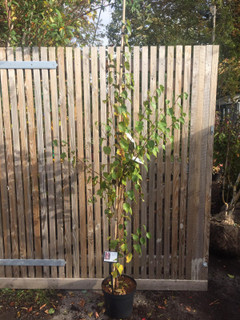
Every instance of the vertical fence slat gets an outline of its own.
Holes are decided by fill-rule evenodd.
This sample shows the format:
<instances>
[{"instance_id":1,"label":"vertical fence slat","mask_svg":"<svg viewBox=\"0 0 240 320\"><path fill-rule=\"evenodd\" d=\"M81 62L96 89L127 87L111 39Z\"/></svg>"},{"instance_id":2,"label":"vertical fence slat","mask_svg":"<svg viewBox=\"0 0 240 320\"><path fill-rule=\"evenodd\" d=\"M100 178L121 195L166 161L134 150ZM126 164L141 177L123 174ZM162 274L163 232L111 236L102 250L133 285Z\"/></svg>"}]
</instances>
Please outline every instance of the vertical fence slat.
<instances>
[{"instance_id":1,"label":"vertical fence slat","mask_svg":"<svg viewBox=\"0 0 240 320\"><path fill-rule=\"evenodd\" d=\"M48 216L49 214L49 253L51 259L56 259L56 236L55 213L55 192L54 188L53 165L53 153L52 130L50 108L49 73L47 69L43 69L42 72L43 101L44 121L44 127L45 153L46 160L47 188ZM47 48L43 47L41 49L41 61L48 61L48 55ZM57 277L57 267L51 267L51 277Z\"/></svg>"},{"instance_id":2,"label":"vertical fence slat","mask_svg":"<svg viewBox=\"0 0 240 320\"><path fill-rule=\"evenodd\" d=\"M204 71L205 55L205 47L196 46L194 49L192 93L191 110L191 118L189 156L189 182L188 203L187 242L187 278L197 279L198 275L197 273L202 259L198 259L198 248L197 239L202 236L197 233L197 228L199 209L200 185L201 150L202 132L201 133L202 125L202 113L204 89L204 77L205 69Z\"/></svg>"},{"instance_id":3,"label":"vertical fence slat","mask_svg":"<svg viewBox=\"0 0 240 320\"><path fill-rule=\"evenodd\" d=\"M29 155L27 125L26 103L25 99L24 82L23 70L19 69L17 71L17 78L18 100L18 104L20 123L21 148L22 170L23 177L24 199L24 206L26 221L25 219L26 225L26 238L27 254L27 258L34 259L33 242L33 237L32 214L31 189L30 180L30 171L28 159ZM22 61L22 48L16 48L16 61ZM29 266L29 276L34 278L34 268Z\"/></svg>"},{"instance_id":4,"label":"vertical fence slat","mask_svg":"<svg viewBox=\"0 0 240 320\"><path fill-rule=\"evenodd\" d=\"M160 149L157 160L157 209L156 232L156 264L157 262L156 270L156 278L162 278L163 258L162 260L163 250L163 196L164 192L163 185L163 172L164 168L163 157L163 149L161 144ZM163 45L159 49L159 53L158 76L158 85L165 87L165 79L166 59L165 57L166 53L166 49ZM164 102L165 88L159 99L158 109L160 113L164 113Z\"/></svg>"},{"instance_id":5,"label":"vertical fence slat","mask_svg":"<svg viewBox=\"0 0 240 320\"><path fill-rule=\"evenodd\" d=\"M106 99L106 62L105 47L100 47L99 49L100 59L99 64L100 62L100 109L101 111L100 116L100 120L102 124L106 124L107 122L107 106L106 102L104 102ZM109 248L109 244L107 239L109 235L108 224L107 216L106 215L104 211L106 207L104 201L102 201L102 223L103 245L103 251L107 251ZM107 161L107 155L103 152L103 148L107 145L105 140L104 140L100 149L101 155L101 163L106 165ZM109 273L108 264L104 262L103 269L103 274L105 278ZM104 127L101 126L101 136L104 131Z\"/></svg>"},{"instance_id":6,"label":"vertical fence slat","mask_svg":"<svg viewBox=\"0 0 240 320\"><path fill-rule=\"evenodd\" d=\"M83 81L84 79L84 113L85 119L84 117L85 123L85 151L86 159L91 167L92 165L92 154L91 131L91 122L90 87L89 61L89 48L85 47L83 50L83 72L84 76ZM88 259L89 277L94 277L94 240L93 219L93 204L88 201L92 199L92 185L91 181L87 185L87 215L88 237ZM86 179L88 182L89 173L86 173Z\"/></svg>"},{"instance_id":7,"label":"vertical fence slat","mask_svg":"<svg viewBox=\"0 0 240 320\"><path fill-rule=\"evenodd\" d=\"M1 70L1 80L2 94L3 114L5 137L6 154L7 174L7 179L8 183L7 188L8 192L9 200L11 235L12 257L18 260L19 256L18 229L17 218L16 197L14 175L13 152L12 137L10 116L9 99L8 89L7 70ZM0 48L0 60L6 60L6 52L4 48ZM19 276L19 267L13 267L13 272L15 278Z\"/></svg>"},{"instance_id":8,"label":"vertical fence slat","mask_svg":"<svg viewBox=\"0 0 240 320\"><path fill-rule=\"evenodd\" d=\"M75 85L76 99L77 121L77 142L78 152L77 159L78 173L79 201L80 223L80 253L81 273L81 277L87 277L87 242L86 219L86 212L85 185L84 152L84 134L83 111L83 106L82 83L82 76L81 53L80 48L75 48L74 51L75 75Z\"/></svg>"},{"instance_id":9,"label":"vertical fence slat","mask_svg":"<svg viewBox=\"0 0 240 320\"><path fill-rule=\"evenodd\" d=\"M3 93L0 90L0 156L0 173L1 171L0 177L1 199L1 220L0 220L2 232L0 236L2 236L2 240L4 249L5 250L0 253L4 253L3 258L7 259L11 259L11 247L10 224L9 217L10 215L8 202L7 187L7 176L6 169L7 171L6 163L4 142L3 127L3 121L2 101L1 97ZM12 277L12 268L7 266L6 271L6 277ZM1 276L4 276L4 266L1 270Z\"/></svg>"},{"instance_id":10,"label":"vertical fence slat","mask_svg":"<svg viewBox=\"0 0 240 320\"><path fill-rule=\"evenodd\" d=\"M43 118L42 105L42 94L41 85L40 72L38 69L34 69L33 73L34 75L34 86L35 104L36 116L37 138L37 143L38 165L39 182L40 200L41 223L42 235L42 254L45 259L49 258L49 243L48 220L47 195L46 178L45 156L44 149L45 151L44 139ZM34 61L39 61L39 51L37 47L33 48L32 56ZM44 276L49 278L49 267L44 267Z\"/></svg>"},{"instance_id":11,"label":"vertical fence slat","mask_svg":"<svg viewBox=\"0 0 240 320\"><path fill-rule=\"evenodd\" d=\"M178 130L174 130L174 139L173 162L173 196L172 203L173 201L172 208L172 244L171 242L172 250L172 259L171 278L176 279L178 274L178 230L179 222L178 224L179 210L179 197L180 175L180 160L179 156L180 148L180 130L176 129ZM175 97L174 114L178 119L180 114L181 97L180 98L182 87L182 46L176 46L175 82Z\"/></svg>"},{"instance_id":12,"label":"vertical fence slat","mask_svg":"<svg viewBox=\"0 0 240 320\"><path fill-rule=\"evenodd\" d=\"M203 250L204 240L205 234L203 233L205 222L205 201L206 193L204 189L206 185L206 174L207 152L207 144L208 134L209 118L210 114L209 109L210 96L211 84L211 75L212 53L212 46L206 46L206 55L204 75L204 86L203 97L202 120L202 125L201 132L202 138L201 142L200 165L200 184L199 205L199 209L197 227L197 232L201 234L198 238L198 244L199 248L198 253L198 258L204 259ZM198 279L201 279L205 270L203 259L199 266L198 275Z\"/></svg>"},{"instance_id":13,"label":"vertical fence slat","mask_svg":"<svg viewBox=\"0 0 240 320\"><path fill-rule=\"evenodd\" d=\"M188 99L183 99L183 111L186 115L184 123L182 126L181 149L181 178L180 185L181 183L180 202L180 210L179 233L179 278L183 279L185 275L185 267L186 245L186 228L187 206L186 208L187 200L187 195L188 173L188 138L189 134L188 130L189 124L190 90L191 76L191 46L186 46L184 53L184 75L183 92L188 94Z\"/></svg>"},{"instance_id":14,"label":"vertical fence slat","mask_svg":"<svg viewBox=\"0 0 240 320\"><path fill-rule=\"evenodd\" d=\"M148 94L148 47L143 47L142 50L142 61L141 69L142 67L141 80L142 84L141 93L141 103L143 108L143 103L147 100ZM141 224L147 226L147 174L146 170L143 166L141 169L142 179L142 191L144 195L143 201L141 203ZM147 265L149 268L149 260L147 256L147 248L143 246L142 250L141 265L141 274L142 278L146 278L147 276ZM144 126L143 135L147 135L147 124L145 120L144 122Z\"/></svg>"},{"instance_id":15,"label":"vertical fence slat","mask_svg":"<svg viewBox=\"0 0 240 320\"><path fill-rule=\"evenodd\" d=\"M63 226L63 202L62 193L61 170L60 147L59 117L58 104L58 98L57 75L55 69L50 69L50 86L51 96L52 118L52 134L54 155L54 164L53 168L54 170L55 192L55 221L57 232L57 240L56 247L57 245L57 250L56 254L58 259L64 259L64 249ZM49 50L49 61L56 61L56 50L53 46ZM59 277L62 278L65 276L64 267L59 267Z\"/></svg>"},{"instance_id":16,"label":"vertical fence slat","mask_svg":"<svg viewBox=\"0 0 240 320\"><path fill-rule=\"evenodd\" d=\"M65 62L64 51L64 47L59 47L57 52L59 73L58 72L59 80L59 102L60 108L61 130L61 143L62 165L62 183L63 193L64 215L64 235L66 267L66 278L72 278L72 262L71 239L71 224L70 201L70 183L69 179L70 171L69 173L68 148L68 127L67 120L68 116L67 112L66 95Z\"/></svg>"},{"instance_id":17,"label":"vertical fence slat","mask_svg":"<svg viewBox=\"0 0 240 320\"><path fill-rule=\"evenodd\" d=\"M133 127L135 127L138 120L138 114L140 110L140 52L139 47L134 47L133 52L133 76L134 82L133 103ZM134 222L133 220L134 228L133 230L136 235L137 230L140 226L139 215L139 193L135 188L133 185L134 189L135 197L135 201L133 204L133 216ZM134 260L133 259L134 269L134 276L135 278L139 278L139 255L135 253ZM138 140L134 142L138 143Z\"/></svg>"},{"instance_id":18,"label":"vertical fence slat","mask_svg":"<svg viewBox=\"0 0 240 320\"><path fill-rule=\"evenodd\" d=\"M165 185L164 208L164 278L169 278L170 268L170 232L171 210L171 197L172 193L171 176L171 150L172 152L171 143L168 139L166 146L165 167ZM169 45L167 55L167 94L166 99L170 102L169 106L172 107L173 91L173 75L174 53L174 47L170 46ZM167 120L167 127L171 126L171 120L169 116L166 116ZM170 135L171 137L171 132Z\"/></svg>"},{"instance_id":19,"label":"vertical fence slat","mask_svg":"<svg viewBox=\"0 0 240 320\"><path fill-rule=\"evenodd\" d=\"M72 253L74 277L79 277L79 244L78 221L78 201L77 186L76 163L76 147L75 124L75 118L74 95L73 70L73 61L72 48L67 46L66 51L66 60L67 82L68 101L69 123L69 136L70 158L70 174L71 196L71 202L72 224L72 237L73 253Z\"/></svg>"},{"instance_id":20,"label":"vertical fence slat","mask_svg":"<svg viewBox=\"0 0 240 320\"><path fill-rule=\"evenodd\" d=\"M93 154L93 160L94 164L93 168L95 173L100 173L99 148L99 140L100 136L99 127L99 104L98 97L99 99L98 90L98 53L97 48L91 48L91 59L92 81L92 105L94 109L94 112L92 112L93 134L94 147ZM96 277L102 277L102 252L101 229L101 213L100 200L98 196L94 204L95 220L95 238L96 266ZM94 192L96 193L100 186L98 182L94 188Z\"/></svg>"},{"instance_id":21,"label":"vertical fence slat","mask_svg":"<svg viewBox=\"0 0 240 320\"><path fill-rule=\"evenodd\" d=\"M210 223L211 198L212 173L213 155L214 129L215 117L216 100L217 84L218 66L219 52L219 46L212 46L212 54L211 77L211 87L210 91L209 112L209 121L207 131L208 131L207 144L207 148L206 171L206 181L205 190L206 194L205 199L205 222L203 231L205 236L204 235L203 254L204 262L208 264L209 252ZM203 280L207 278L208 268L205 264L205 269L202 276Z\"/></svg>"},{"instance_id":22,"label":"vertical fence slat","mask_svg":"<svg viewBox=\"0 0 240 320\"><path fill-rule=\"evenodd\" d=\"M150 161L149 176L149 230L151 234L151 237L149 241L149 279L154 278L155 274L155 215L156 217L155 206L156 200L154 196L155 182L155 158L152 154ZM156 95L157 73L157 47L152 46L150 50L150 96L152 97ZM156 115L155 110L151 107L154 110L150 116L150 120L154 123L156 119ZM151 139L151 137L148 138Z\"/></svg>"},{"instance_id":23,"label":"vertical fence slat","mask_svg":"<svg viewBox=\"0 0 240 320\"><path fill-rule=\"evenodd\" d=\"M26 97L27 111L28 123L29 141L30 163L31 184L32 188L32 200L33 206L32 210L33 214L33 227L34 237L35 259L42 259L41 238L40 211L39 196L38 173L37 153L36 144L36 134L35 117L35 113L33 93L32 74L32 70L25 70L25 79ZM31 60L29 48L24 48L24 60L29 61ZM36 277L42 277L42 267L36 267Z\"/></svg>"}]
</instances>

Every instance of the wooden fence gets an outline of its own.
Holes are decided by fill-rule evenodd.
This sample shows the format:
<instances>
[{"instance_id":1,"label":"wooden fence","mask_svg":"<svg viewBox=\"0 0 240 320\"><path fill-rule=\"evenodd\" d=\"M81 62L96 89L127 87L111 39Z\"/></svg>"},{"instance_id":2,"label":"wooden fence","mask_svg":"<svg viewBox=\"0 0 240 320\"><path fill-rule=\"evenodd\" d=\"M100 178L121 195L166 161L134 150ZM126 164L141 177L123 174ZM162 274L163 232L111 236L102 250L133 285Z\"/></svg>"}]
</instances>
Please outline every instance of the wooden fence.
<instances>
[{"instance_id":1,"label":"wooden fence","mask_svg":"<svg viewBox=\"0 0 240 320\"><path fill-rule=\"evenodd\" d=\"M103 102L109 89L107 79L109 68L108 54L116 56L118 66L120 62L120 48L61 48L0 48L0 255L0 259L66 259L66 266L27 266L0 266L0 287L31 288L99 288L101 279L109 273L108 265L103 263L102 254L108 247L107 237L109 233L104 207L99 199L94 205L87 201L96 191L96 187L86 183L88 176L84 169L83 160L88 159L95 171L99 171L101 164L107 160L100 144L101 130L94 125L96 121L106 122L109 110L107 104ZM150 47L134 47L130 65L133 73L135 92L131 92L133 103L128 103L127 107L134 123L142 101L147 99L149 90L152 94L160 83L166 88L159 105L164 106L165 99L172 101L183 92L189 93L189 98L183 101L183 108L187 115L181 130L175 131L172 144L168 143L155 161L150 161L148 173L143 170L143 189L146 201L133 203L133 223L129 227L129 234L142 224L146 224L152 236L141 257L135 255L131 263L125 266L126 272L133 275L138 280L139 288L150 289L207 289L207 283L212 157L218 61L218 46ZM48 69L46 64L32 66L20 64L6 67L1 61L57 61L57 67ZM128 242L132 246L130 236Z\"/></svg>"}]
</instances>

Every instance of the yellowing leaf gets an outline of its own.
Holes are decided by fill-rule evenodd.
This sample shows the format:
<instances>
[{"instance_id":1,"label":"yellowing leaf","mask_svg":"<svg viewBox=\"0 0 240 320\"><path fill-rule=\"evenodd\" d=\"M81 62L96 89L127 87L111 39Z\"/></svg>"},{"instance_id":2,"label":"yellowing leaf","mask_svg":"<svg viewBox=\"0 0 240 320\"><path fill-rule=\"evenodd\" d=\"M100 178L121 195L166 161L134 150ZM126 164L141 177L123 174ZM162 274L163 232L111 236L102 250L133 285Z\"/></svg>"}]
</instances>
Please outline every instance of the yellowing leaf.
<instances>
[{"instance_id":1,"label":"yellowing leaf","mask_svg":"<svg viewBox=\"0 0 240 320\"><path fill-rule=\"evenodd\" d=\"M232 279L236 278L235 277L234 275L228 274L228 277Z\"/></svg>"},{"instance_id":2,"label":"yellowing leaf","mask_svg":"<svg viewBox=\"0 0 240 320\"><path fill-rule=\"evenodd\" d=\"M127 263L131 262L132 258L132 253L128 253L126 257L126 263Z\"/></svg>"},{"instance_id":3,"label":"yellowing leaf","mask_svg":"<svg viewBox=\"0 0 240 320\"><path fill-rule=\"evenodd\" d=\"M120 275L122 274L123 270L123 265L118 263L119 264L116 264L117 269Z\"/></svg>"},{"instance_id":4,"label":"yellowing leaf","mask_svg":"<svg viewBox=\"0 0 240 320\"><path fill-rule=\"evenodd\" d=\"M111 275L114 277L112 278L116 278L118 274L117 271L118 270L113 270L115 271L111 272Z\"/></svg>"}]
</instances>

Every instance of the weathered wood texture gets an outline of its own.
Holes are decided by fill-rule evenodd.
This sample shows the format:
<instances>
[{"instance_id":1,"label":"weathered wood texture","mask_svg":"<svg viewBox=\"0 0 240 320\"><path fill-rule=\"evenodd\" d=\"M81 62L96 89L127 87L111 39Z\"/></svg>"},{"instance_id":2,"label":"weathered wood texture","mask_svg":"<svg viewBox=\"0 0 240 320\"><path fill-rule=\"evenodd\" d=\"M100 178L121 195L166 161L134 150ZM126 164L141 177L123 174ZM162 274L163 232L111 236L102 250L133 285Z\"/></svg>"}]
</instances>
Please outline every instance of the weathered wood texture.
<instances>
[{"instance_id":1,"label":"weathered wood texture","mask_svg":"<svg viewBox=\"0 0 240 320\"><path fill-rule=\"evenodd\" d=\"M98 199L95 204L88 201L96 192L99 186L88 183L89 171L85 170L86 159L94 174L102 170L101 164L112 160L102 151L107 142L99 143L104 133L100 123L107 123L108 117L115 119L111 107L114 102L114 91L109 89L108 76L110 72L116 85L121 81L107 54L117 58L116 70L120 70L120 48L23 48L0 48L0 61L18 62L17 69L0 69L0 223L0 259L65 259L66 265L51 264L40 266L33 264L0 266L1 286L12 278L11 287L68 287L76 281L76 286L95 287L97 281L108 274L108 265L102 261L102 252L109 249L108 237L114 230L114 223L108 228L104 203ZM172 47L134 47L130 61L130 69L125 71L133 74L135 92L128 90L128 96L133 98L126 105L130 115L131 127L138 121L137 115L149 93L154 94L159 86L163 84L162 94L158 102L156 112L166 113L167 104L171 106L177 117L181 111L177 104L182 105L186 118L180 129L171 131L172 141L159 146L160 150L158 158L150 158L148 172L141 167L143 176L142 187L144 194L144 203L137 194L133 205L133 222L128 227L128 244L132 250L133 244L130 235L145 223L152 236L139 258L134 252L134 258L130 264L124 263L125 272L133 274L144 288L157 288L163 285L167 289L206 289L209 235L209 221L211 186L211 175L218 58L218 46ZM57 62L57 69L42 68L19 69L21 61ZM111 97L108 103L104 102L108 89ZM172 125L170 116L166 115L168 125ZM183 93L188 93L188 100L182 98ZM127 188L134 187L130 181ZM145 135L148 127L144 124ZM155 120L155 112L150 119ZM34 283L26 279L34 279Z\"/></svg>"}]
</instances>

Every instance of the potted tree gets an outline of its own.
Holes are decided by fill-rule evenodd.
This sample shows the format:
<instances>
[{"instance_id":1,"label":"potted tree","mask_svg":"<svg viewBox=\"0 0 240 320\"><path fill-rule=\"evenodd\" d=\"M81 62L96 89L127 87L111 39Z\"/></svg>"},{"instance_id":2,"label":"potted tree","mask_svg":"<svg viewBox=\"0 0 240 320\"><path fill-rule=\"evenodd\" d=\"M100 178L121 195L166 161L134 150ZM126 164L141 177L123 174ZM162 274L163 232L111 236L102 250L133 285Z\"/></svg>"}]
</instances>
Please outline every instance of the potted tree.
<instances>
[{"instance_id":1,"label":"potted tree","mask_svg":"<svg viewBox=\"0 0 240 320\"><path fill-rule=\"evenodd\" d=\"M96 124L101 127L102 134L101 143L105 142L102 151L108 156L108 163L102 163L100 173L90 172L89 182L94 185L99 184L100 187L96 194L105 202L105 210L112 232L109 238L109 242L110 250L117 252L121 261L116 261L112 264L111 275L103 280L102 287L105 297L106 311L111 317L118 318L126 318L132 313L133 295L136 289L136 281L130 277L123 274L124 268L122 261L124 258L127 264L131 261L133 256L131 251L128 247L127 237L129 236L127 229L128 222L132 219L132 212L131 203L135 201L136 192L143 196L141 189L141 182L142 178L141 171L143 165L147 171L149 161L154 161L154 157L157 157L160 148L164 147L166 140L170 139L169 143L171 143L172 130L178 130L180 126L184 121L184 115L181 108L181 117L176 118L174 114L174 107L182 108L178 105L170 107L170 102L166 101L165 106L159 108L158 104L159 98L164 90L163 86L159 86L154 95L149 95L147 100L141 105L135 127L131 127L129 111L127 111L126 102L132 98L128 96L128 91L134 90L133 77L125 74L121 71L123 68L129 71L129 60L131 56L131 52L122 56L122 67L119 72L119 83L114 84L113 77L113 73L109 72L108 82L114 89L114 103L108 96L105 102L108 103L109 114L113 114L113 117L108 116L107 123ZM134 250L141 255L141 246L145 244L150 235L145 226L137 230L136 234L131 234ZM116 61L110 56L110 67L116 70ZM167 126L167 117L171 117L171 127ZM127 188L128 182L132 183L133 188ZM128 21L128 30L130 29Z\"/></svg>"}]
</instances>

